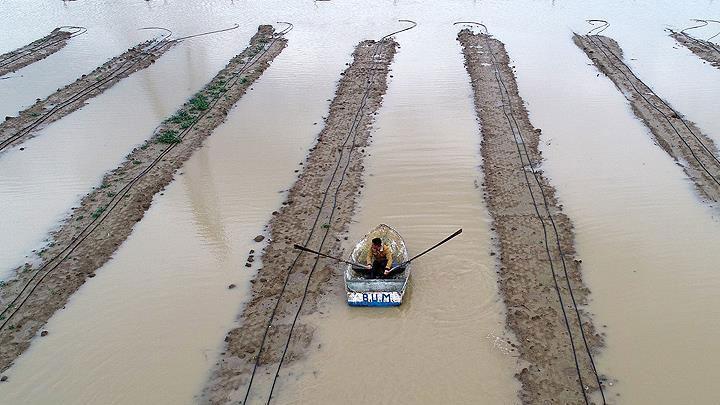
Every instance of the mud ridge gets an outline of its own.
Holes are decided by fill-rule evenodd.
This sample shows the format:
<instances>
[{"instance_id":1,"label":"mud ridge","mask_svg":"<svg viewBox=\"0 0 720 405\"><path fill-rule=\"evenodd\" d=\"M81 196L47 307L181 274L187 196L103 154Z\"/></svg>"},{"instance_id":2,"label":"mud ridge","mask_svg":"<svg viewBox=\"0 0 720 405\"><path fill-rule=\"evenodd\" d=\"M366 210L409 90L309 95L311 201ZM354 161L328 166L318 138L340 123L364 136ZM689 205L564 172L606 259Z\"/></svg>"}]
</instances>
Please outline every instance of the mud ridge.
<instances>
[{"instance_id":1,"label":"mud ridge","mask_svg":"<svg viewBox=\"0 0 720 405\"><path fill-rule=\"evenodd\" d=\"M201 90L174 115L157 128L153 135L146 143L132 151L121 165L104 176L102 185L84 197L79 205L57 231L52 234L51 243L38 253L40 261L38 265L27 264L17 270L14 278L0 284L0 309L13 308L0 316L0 371L7 369L20 354L29 347L30 342L55 311L64 307L70 296L106 262L131 232L135 223L140 221L151 204L153 197L171 182L174 174L219 124L225 120L227 113L288 43L268 25L262 25L245 50L234 58ZM23 305L13 312L36 284L36 289ZM66 250L69 246L77 247L70 254ZM28 282L31 286L22 294L22 289ZM19 296L21 300L11 305L12 300Z\"/></svg>"},{"instance_id":2,"label":"mud ridge","mask_svg":"<svg viewBox=\"0 0 720 405\"><path fill-rule=\"evenodd\" d=\"M266 402L296 312L300 306L305 286L309 282L308 294L303 304L301 315L315 312L319 297L330 292L329 280L339 276L336 263L323 260L318 263L314 255L300 254L292 248L294 243L305 243L309 247L342 256L341 240L349 225L362 184L363 160L374 115L381 103L386 90L390 64L398 46L394 40L385 40L379 49L377 57L373 58L377 42L364 40L355 49L352 62L342 75L323 128L309 154L303 170L290 190L281 209L275 212L269 224L269 242L262 255L262 266L252 283L252 296L238 317L239 326L228 333L224 350L202 394L201 403L238 403L244 400L256 358L259 354L258 367L252 382L249 401ZM302 357L312 341L313 327L300 317L293 331L284 364ZM276 302L278 306L269 329L267 329ZM352 126L356 116L359 121L356 127ZM266 329L268 337L262 345ZM327 199L323 198L328 189Z\"/></svg>"},{"instance_id":3,"label":"mud ridge","mask_svg":"<svg viewBox=\"0 0 720 405\"><path fill-rule=\"evenodd\" d=\"M687 120L634 75L631 69L622 63L623 53L617 42L608 37L597 35L588 36L575 34L573 38L576 45L582 49L600 71L607 76L624 95L630 103L637 118L643 121L653 135L657 144L669 154L684 170L687 175L694 183L701 197L713 202L720 200L720 161L717 147L711 139L700 131L695 124Z\"/></svg>"},{"instance_id":4,"label":"mud ridge","mask_svg":"<svg viewBox=\"0 0 720 405\"><path fill-rule=\"evenodd\" d=\"M523 368L516 376L522 384L520 396L523 403L585 403L582 390L592 392L598 389L590 358L585 350L577 315L574 311L568 283L580 308L580 320L592 353L603 346L603 338L597 334L588 314L581 308L588 303L589 290L582 282L580 263L575 257L573 225L568 217L563 214L552 187L539 169L543 159L537 147L541 131L532 126L523 101L519 95L515 77L503 44L487 35L475 34L466 29L458 34L474 93L476 112L480 122L482 135L481 149L485 179L483 187L500 253L498 265L499 287L507 308L507 326L517 337ZM575 349L573 349L558 294L562 297ZM496 57L499 73L508 91L497 82L492 53ZM581 387L574 359L576 353L583 384L588 387ZM519 132L524 141L516 141L513 135ZM563 270L563 260L567 267L568 280ZM556 290L553 274L557 277L558 288ZM538 212L533 203L533 195L538 205ZM557 228L556 237L551 220Z\"/></svg>"},{"instance_id":5,"label":"mud ridge","mask_svg":"<svg viewBox=\"0 0 720 405\"><path fill-rule=\"evenodd\" d=\"M56 28L50 34L22 47L10 52L0 55L0 77L18 70L26 66L41 60L62 49L73 35L72 33Z\"/></svg>"},{"instance_id":6,"label":"mud ridge","mask_svg":"<svg viewBox=\"0 0 720 405\"><path fill-rule=\"evenodd\" d=\"M101 94L123 79L138 71L146 69L178 42L172 41L151 41L140 43L108 61L87 74L83 75L74 82L58 90L43 100L37 100L35 104L21 112L17 117L6 117L5 121L0 124L0 150L24 142L32 137L44 127L83 107L88 100Z\"/></svg>"},{"instance_id":7,"label":"mud ridge","mask_svg":"<svg viewBox=\"0 0 720 405\"><path fill-rule=\"evenodd\" d=\"M670 34L669 35L676 40L676 41L690 50L700 58L708 62L713 66L720 69L720 46L708 41L695 38L683 33L671 30L669 30Z\"/></svg>"}]
</instances>

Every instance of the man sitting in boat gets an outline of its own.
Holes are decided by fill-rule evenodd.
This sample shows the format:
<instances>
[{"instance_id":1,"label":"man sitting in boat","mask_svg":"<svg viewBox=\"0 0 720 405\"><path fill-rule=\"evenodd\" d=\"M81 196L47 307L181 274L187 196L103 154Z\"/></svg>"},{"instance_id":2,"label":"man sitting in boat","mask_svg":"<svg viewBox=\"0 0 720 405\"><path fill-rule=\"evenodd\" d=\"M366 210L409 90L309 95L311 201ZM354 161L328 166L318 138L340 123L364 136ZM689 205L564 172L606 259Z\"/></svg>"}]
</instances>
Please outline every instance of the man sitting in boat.
<instances>
[{"instance_id":1,"label":"man sitting in boat","mask_svg":"<svg viewBox=\"0 0 720 405\"><path fill-rule=\"evenodd\" d=\"M368 251L366 262L367 264L367 268L370 272L370 278L381 278L389 276L391 274L392 262L392 251L388 246L383 244L381 238L374 238Z\"/></svg>"}]
</instances>

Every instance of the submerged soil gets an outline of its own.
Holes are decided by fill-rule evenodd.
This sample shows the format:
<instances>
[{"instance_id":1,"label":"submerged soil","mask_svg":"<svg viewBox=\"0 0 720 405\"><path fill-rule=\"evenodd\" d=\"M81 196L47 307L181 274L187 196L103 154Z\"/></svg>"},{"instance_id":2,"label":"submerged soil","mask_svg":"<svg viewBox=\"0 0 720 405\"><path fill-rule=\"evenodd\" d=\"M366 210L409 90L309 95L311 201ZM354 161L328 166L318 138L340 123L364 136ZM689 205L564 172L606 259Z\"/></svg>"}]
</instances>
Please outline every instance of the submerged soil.
<instances>
[{"instance_id":1,"label":"submerged soil","mask_svg":"<svg viewBox=\"0 0 720 405\"><path fill-rule=\"evenodd\" d=\"M56 27L50 34L22 47L10 52L0 55L0 77L43 59L58 51L64 47L73 34Z\"/></svg>"},{"instance_id":2,"label":"submerged soil","mask_svg":"<svg viewBox=\"0 0 720 405\"><path fill-rule=\"evenodd\" d=\"M245 50L234 58L201 90L174 115L162 124L144 145L132 151L119 167L105 175L101 186L84 197L81 203L52 236L52 242L38 254L42 262L36 265L27 264L18 269L14 278L0 284L0 305L4 311L0 318L0 371L7 369L20 354L29 347L30 342L55 311L63 307L71 295L107 261L119 246L129 235L135 223L140 221L151 204L153 197L172 181L174 174L191 155L225 118L229 110L286 46L287 41L269 25L262 25Z\"/></svg>"},{"instance_id":3,"label":"submerged soil","mask_svg":"<svg viewBox=\"0 0 720 405\"><path fill-rule=\"evenodd\" d=\"M148 67L173 46L177 41L147 41L130 48L125 52L111 59L88 74L83 75L74 82L58 90L45 99L39 100L32 106L19 113L18 117L6 117L5 121L0 124L0 150L23 142L31 138L41 129L47 125L83 107L88 100L99 95L133 73Z\"/></svg>"},{"instance_id":4,"label":"submerged soil","mask_svg":"<svg viewBox=\"0 0 720 405\"><path fill-rule=\"evenodd\" d=\"M578 318L582 319L582 327L591 353L595 353L603 344L603 338L597 334L588 314L580 308L578 317L572 304L574 299L581 306L587 304L589 291L582 281L580 262L575 256L573 225L567 216L563 214L552 187L539 169L542 159L538 146L541 131L532 126L523 100L519 96L515 77L503 44L489 36L462 29L458 36L465 58L465 65L470 77L474 93L476 111L481 125L482 139L481 148L485 181L483 189L497 237L499 253L499 287L507 308L507 325L517 336L519 357L527 363L517 375L522 385L520 396L523 403L584 403L583 390L590 392L597 390L598 386L582 335ZM504 87L497 81L496 74L501 77Z\"/></svg>"},{"instance_id":5,"label":"submerged soil","mask_svg":"<svg viewBox=\"0 0 720 405\"><path fill-rule=\"evenodd\" d=\"M677 162L681 165L688 176L694 183L701 196L715 203L720 200L720 161L717 147L711 139L700 131L695 124L687 120L662 99L649 87L637 78L629 67L623 63L623 52L617 42L608 37L598 35L586 36L575 34L574 41L587 55L599 70L605 74L625 96L629 101L636 116L644 122L654 136L657 143Z\"/></svg>"},{"instance_id":6,"label":"submerged soil","mask_svg":"<svg viewBox=\"0 0 720 405\"><path fill-rule=\"evenodd\" d=\"M237 403L244 400L246 392L250 390L249 400L266 401L271 392L274 377L281 361L286 363L300 358L311 343L314 328L300 318L292 328L296 313L305 314L315 312L319 296L329 291L328 281L336 275L336 266L321 262L314 255L298 253L293 247L293 243L302 243L311 248L342 257L340 240L350 223L362 182L364 148L368 142L373 116L379 107L387 87L387 79L397 46L394 40L385 40L379 45L373 41L363 41L355 49L352 62L342 75L323 128L309 154L299 177L288 193L287 199L269 222L269 242L261 257L262 266L252 283L252 297L239 316L239 327L228 332L225 349L203 393L202 401L208 403ZM286 355L283 351L288 341L289 345Z\"/></svg>"},{"instance_id":7,"label":"submerged soil","mask_svg":"<svg viewBox=\"0 0 720 405\"><path fill-rule=\"evenodd\" d=\"M717 68L720 68L720 46L709 41L698 39L683 33L670 30L670 36L676 40L676 41L689 49L700 58L708 62Z\"/></svg>"}]
</instances>

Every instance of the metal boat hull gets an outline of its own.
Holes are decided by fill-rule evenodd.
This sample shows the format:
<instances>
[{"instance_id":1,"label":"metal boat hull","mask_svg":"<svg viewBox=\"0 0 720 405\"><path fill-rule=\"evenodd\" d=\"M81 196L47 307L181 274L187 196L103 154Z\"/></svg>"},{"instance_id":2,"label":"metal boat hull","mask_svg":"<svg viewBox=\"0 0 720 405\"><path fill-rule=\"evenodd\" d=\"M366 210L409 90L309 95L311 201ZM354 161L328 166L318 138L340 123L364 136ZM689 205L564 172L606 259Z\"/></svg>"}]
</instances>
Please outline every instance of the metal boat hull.
<instances>
[{"instance_id":1,"label":"metal boat hull","mask_svg":"<svg viewBox=\"0 0 720 405\"><path fill-rule=\"evenodd\" d=\"M387 279L368 279L360 273L354 270L352 265L347 265L345 272L345 281L348 304L352 306L401 306L406 289L410 274L410 265L406 264L405 270ZM350 261L361 264L365 264L365 259L371 240L376 237L383 239L383 243L389 246L393 253L393 266L406 261L409 257L404 241L397 231L385 224L381 224L366 235L358 242L350 256Z\"/></svg>"}]
</instances>

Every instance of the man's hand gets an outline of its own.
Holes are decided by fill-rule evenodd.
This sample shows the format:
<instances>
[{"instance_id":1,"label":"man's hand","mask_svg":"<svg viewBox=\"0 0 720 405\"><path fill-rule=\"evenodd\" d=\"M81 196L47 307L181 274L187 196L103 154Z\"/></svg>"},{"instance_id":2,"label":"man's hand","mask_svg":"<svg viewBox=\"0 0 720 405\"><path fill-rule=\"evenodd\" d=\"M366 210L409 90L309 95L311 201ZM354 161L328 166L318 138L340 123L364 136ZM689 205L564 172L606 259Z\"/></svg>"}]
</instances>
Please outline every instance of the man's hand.
<instances>
[{"instance_id":1,"label":"man's hand","mask_svg":"<svg viewBox=\"0 0 720 405\"><path fill-rule=\"evenodd\" d=\"M391 269L385 269L384 274L384 275L388 275L390 273Z\"/></svg>"},{"instance_id":2,"label":"man's hand","mask_svg":"<svg viewBox=\"0 0 720 405\"><path fill-rule=\"evenodd\" d=\"M365 265L365 269L370 270L372 269L372 266L370 265Z\"/></svg>"}]
</instances>

